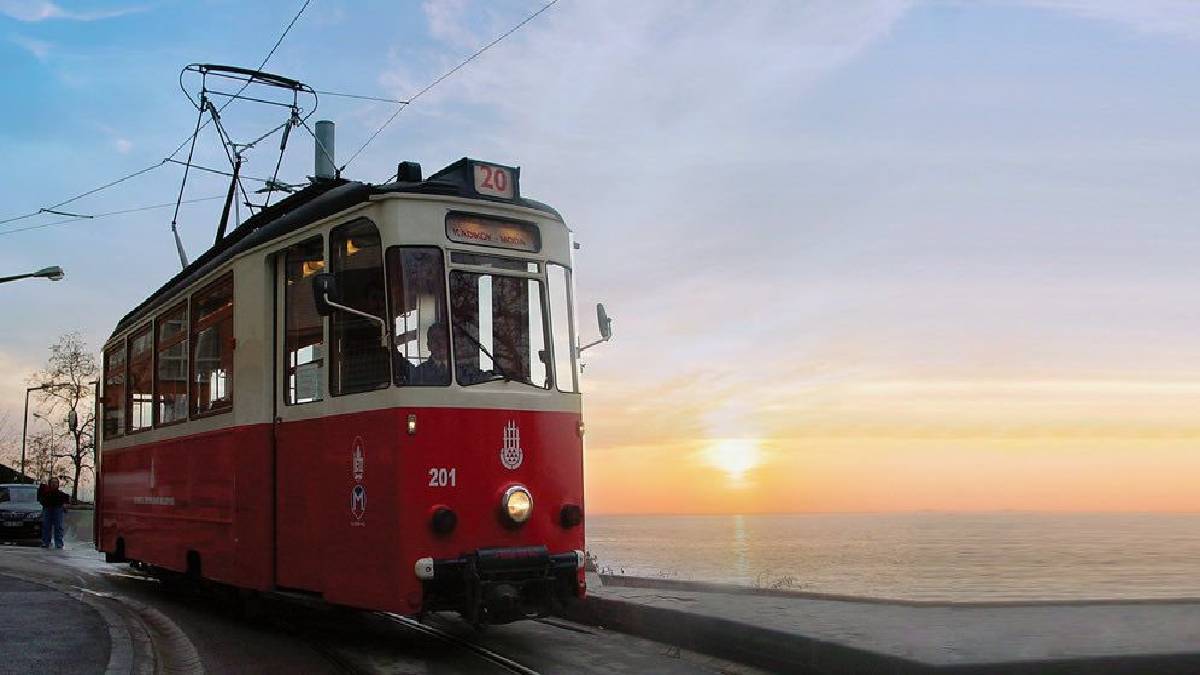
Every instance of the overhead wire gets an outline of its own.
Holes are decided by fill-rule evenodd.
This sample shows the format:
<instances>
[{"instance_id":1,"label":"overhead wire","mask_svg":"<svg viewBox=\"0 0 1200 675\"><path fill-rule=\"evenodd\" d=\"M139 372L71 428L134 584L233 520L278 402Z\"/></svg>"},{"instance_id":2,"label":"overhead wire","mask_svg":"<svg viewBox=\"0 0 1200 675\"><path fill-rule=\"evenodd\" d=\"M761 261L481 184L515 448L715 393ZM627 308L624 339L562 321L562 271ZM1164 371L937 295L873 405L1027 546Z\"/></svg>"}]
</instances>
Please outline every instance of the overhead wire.
<instances>
[{"instance_id":1,"label":"overhead wire","mask_svg":"<svg viewBox=\"0 0 1200 675\"><path fill-rule=\"evenodd\" d=\"M91 195L148 172L165 164L169 160L163 160L98 187L76 195L52 205L27 214L0 220L0 225L25 219L47 212Z\"/></svg>"},{"instance_id":2,"label":"overhead wire","mask_svg":"<svg viewBox=\"0 0 1200 675\"><path fill-rule=\"evenodd\" d=\"M471 55L443 74L400 105L394 113L377 129L370 136L351 156L340 168L339 172L343 170L359 156L379 135L387 127L395 120L398 115L416 100L503 40L511 35L556 4L560 0L550 0L539 9L526 17L507 31L479 49Z\"/></svg>"},{"instance_id":3,"label":"overhead wire","mask_svg":"<svg viewBox=\"0 0 1200 675\"><path fill-rule=\"evenodd\" d=\"M114 186L158 168L173 160L183 148L192 142L197 131L184 139L167 157L156 163L107 183L101 186L76 195L45 208L16 216L0 219L0 225L23 220L44 214L46 210L55 209ZM283 41L313 0L305 0L299 9L286 26L276 41L258 66L257 70L261 71L269 61ZM220 107L221 112L237 98L230 98ZM0 234L38 228L21 228L7 231L0 230ZM239 96L250 83L246 82L238 93ZM207 121L201 126L201 130L208 125Z\"/></svg>"},{"instance_id":4,"label":"overhead wire","mask_svg":"<svg viewBox=\"0 0 1200 675\"><path fill-rule=\"evenodd\" d=\"M213 168L198 164L192 162L191 168L199 171L232 178L234 174L231 172ZM264 183L270 182L270 179L239 174L241 179ZM169 159L170 162L175 164L184 165L184 161L173 159Z\"/></svg>"},{"instance_id":5,"label":"overhead wire","mask_svg":"<svg viewBox=\"0 0 1200 675\"><path fill-rule=\"evenodd\" d=\"M100 219L114 216L165 208L175 207L175 201L158 204L131 208L91 215L85 219L90 220ZM20 232L40 229L64 224L82 222L81 217L72 217L50 222L1 231L0 236L3 236ZM185 200L181 204L190 204L226 198L224 194Z\"/></svg>"},{"instance_id":6,"label":"overhead wire","mask_svg":"<svg viewBox=\"0 0 1200 675\"><path fill-rule=\"evenodd\" d=\"M400 104L406 104L410 101L382 97L344 93L321 90L313 90L318 94L331 96L373 101Z\"/></svg>"}]
</instances>

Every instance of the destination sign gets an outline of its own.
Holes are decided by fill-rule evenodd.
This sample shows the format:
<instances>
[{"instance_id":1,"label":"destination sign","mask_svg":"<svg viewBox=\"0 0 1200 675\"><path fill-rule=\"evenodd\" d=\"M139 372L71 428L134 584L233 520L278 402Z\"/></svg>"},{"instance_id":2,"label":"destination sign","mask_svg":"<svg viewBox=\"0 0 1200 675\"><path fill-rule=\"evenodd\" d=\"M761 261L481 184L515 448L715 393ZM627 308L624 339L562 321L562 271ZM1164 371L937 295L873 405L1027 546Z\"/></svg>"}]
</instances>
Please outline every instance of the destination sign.
<instances>
[{"instance_id":1,"label":"destination sign","mask_svg":"<svg viewBox=\"0 0 1200 675\"><path fill-rule=\"evenodd\" d=\"M530 223L510 221L465 214L449 214L446 221L447 238L456 242L496 247L532 252L540 251L540 235L536 226Z\"/></svg>"}]
</instances>

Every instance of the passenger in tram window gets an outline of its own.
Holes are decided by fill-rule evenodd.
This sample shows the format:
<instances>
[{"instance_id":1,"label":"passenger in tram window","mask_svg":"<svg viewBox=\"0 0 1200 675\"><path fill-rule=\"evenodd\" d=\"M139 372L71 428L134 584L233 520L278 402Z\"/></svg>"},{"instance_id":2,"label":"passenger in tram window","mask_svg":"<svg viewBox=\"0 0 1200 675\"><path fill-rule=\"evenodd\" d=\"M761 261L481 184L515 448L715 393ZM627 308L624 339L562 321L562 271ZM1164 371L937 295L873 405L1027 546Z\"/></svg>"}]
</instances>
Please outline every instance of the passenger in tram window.
<instances>
[{"instance_id":1,"label":"passenger in tram window","mask_svg":"<svg viewBox=\"0 0 1200 675\"><path fill-rule=\"evenodd\" d=\"M427 343L429 355L423 362L414 367L410 367L407 384L412 385L448 385L450 381L449 368L448 341L445 324L435 323L427 331Z\"/></svg>"}]
</instances>

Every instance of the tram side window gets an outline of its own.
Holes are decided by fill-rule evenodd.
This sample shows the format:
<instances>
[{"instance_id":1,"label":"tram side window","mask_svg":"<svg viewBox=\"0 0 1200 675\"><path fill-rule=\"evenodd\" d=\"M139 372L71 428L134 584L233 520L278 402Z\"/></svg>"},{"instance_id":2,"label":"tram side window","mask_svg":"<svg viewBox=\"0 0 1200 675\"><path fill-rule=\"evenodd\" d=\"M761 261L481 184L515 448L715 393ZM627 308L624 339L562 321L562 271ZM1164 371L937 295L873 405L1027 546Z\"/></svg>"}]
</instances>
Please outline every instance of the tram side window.
<instances>
[{"instance_id":1,"label":"tram side window","mask_svg":"<svg viewBox=\"0 0 1200 675\"><path fill-rule=\"evenodd\" d=\"M322 400L324 366L324 354L323 317L317 312L311 278L325 269L322 238L317 237L291 247L285 253L285 346L284 387L287 405Z\"/></svg>"},{"instance_id":2,"label":"tram side window","mask_svg":"<svg viewBox=\"0 0 1200 675\"><path fill-rule=\"evenodd\" d=\"M126 344L122 343L106 351L104 355L104 381L103 432L105 440L121 436L124 432Z\"/></svg>"},{"instance_id":3,"label":"tram side window","mask_svg":"<svg viewBox=\"0 0 1200 675\"><path fill-rule=\"evenodd\" d=\"M188 401L187 393L188 377L188 351L187 304L183 303L159 317L157 327L157 377L155 385L157 423L161 425L176 423L187 419Z\"/></svg>"},{"instance_id":4,"label":"tram side window","mask_svg":"<svg viewBox=\"0 0 1200 675\"><path fill-rule=\"evenodd\" d=\"M335 228L331 234L330 257L341 304L381 319L376 321L343 311L335 311L331 316L331 356L330 389L333 396L385 388L390 385L389 349L380 342L381 321L386 318L386 300L382 248L378 230L372 222L363 219Z\"/></svg>"},{"instance_id":5,"label":"tram side window","mask_svg":"<svg viewBox=\"0 0 1200 675\"><path fill-rule=\"evenodd\" d=\"M152 323L147 323L143 328L135 332L129 339L128 369L129 375L126 417L127 424L126 428L127 432L135 432L151 428L153 421L153 340Z\"/></svg>"},{"instance_id":6,"label":"tram side window","mask_svg":"<svg viewBox=\"0 0 1200 675\"><path fill-rule=\"evenodd\" d=\"M578 388L576 375L573 330L570 311L571 304L570 293L570 271L562 266L548 263L547 270L549 285L549 302L555 365L555 380L558 390L566 392L577 392Z\"/></svg>"},{"instance_id":7,"label":"tram side window","mask_svg":"<svg viewBox=\"0 0 1200 675\"><path fill-rule=\"evenodd\" d=\"M435 247L391 247L387 256L395 352L393 361L396 385L441 386L450 384L448 321L445 297L444 259L441 250Z\"/></svg>"},{"instance_id":8,"label":"tram side window","mask_svg":"<svg viewBox=\"0 0 1200 675\"><path fill-rule=\"evenodd\" d=\"M233 312L234 294L232 273L227 275L193 295L191 309L192 370L191 407L193 416L225 411L232 407L233 360L234 340Z\"/></svg>"}]
</instances>

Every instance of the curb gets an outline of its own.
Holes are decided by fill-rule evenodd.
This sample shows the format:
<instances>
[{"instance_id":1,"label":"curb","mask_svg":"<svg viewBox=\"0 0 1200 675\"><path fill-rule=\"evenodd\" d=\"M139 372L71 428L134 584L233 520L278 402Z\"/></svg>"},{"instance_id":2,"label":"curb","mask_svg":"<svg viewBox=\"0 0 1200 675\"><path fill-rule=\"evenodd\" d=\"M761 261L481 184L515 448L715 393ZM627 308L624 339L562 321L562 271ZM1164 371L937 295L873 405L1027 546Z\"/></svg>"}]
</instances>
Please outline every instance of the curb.
<instances>
[{"instance_id":1,"label":"curb","mask_svg":"<svg viewBox=\"0 0 1200 675\"><path fill-rule=\"evenodd\" d=\"M77 587L22 574L5 571L1 574L49 588L88 605L98 613L108 626L110 641L110 655L105 675L148 675L158 673L203 673L203 667L197 650L182 630L161 612L140 602L109 593Z\"/></svg>"},{"instance_id":2,"label":"curb","mask_svg":"<svg viewBox=\"0 0 1200 675\"><path fill-rule=\"evenodd\" d=\"M569 620L630 634L774 672L805 673L835 673L850 672L895 673L922 672L927 668L919 663L890 656L863 651L803 636L754 626L723 618L706 616L666 608L652 607L626 601L590 595L583 601L567 609L562 615Z\"/></svg>"},{"instance_id":3,"label":"curb","mask_svg":"<svg viewBox=\"0 0 1200 675\"><path fill-rule=\"evenodd\" d=\"M568 607L562 614L565 618L580 623L618 631L775 672L826 674L833 673L943 674L950 673L977 675L1023 674L1036 675L1061 674L1080 675L1100 672L1112 674L1192 674L1200 672L1200 654L1134 654L1114 656L1087 656L1022 660L999 663L932 664L722 618L589 594L584 601Z\"/></svg>"}]
</instances>

